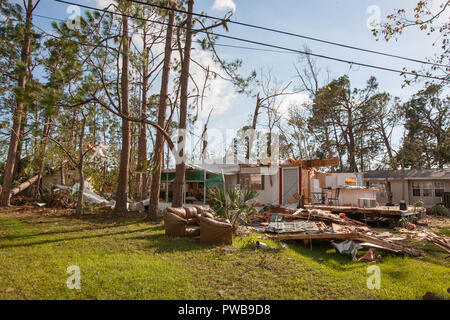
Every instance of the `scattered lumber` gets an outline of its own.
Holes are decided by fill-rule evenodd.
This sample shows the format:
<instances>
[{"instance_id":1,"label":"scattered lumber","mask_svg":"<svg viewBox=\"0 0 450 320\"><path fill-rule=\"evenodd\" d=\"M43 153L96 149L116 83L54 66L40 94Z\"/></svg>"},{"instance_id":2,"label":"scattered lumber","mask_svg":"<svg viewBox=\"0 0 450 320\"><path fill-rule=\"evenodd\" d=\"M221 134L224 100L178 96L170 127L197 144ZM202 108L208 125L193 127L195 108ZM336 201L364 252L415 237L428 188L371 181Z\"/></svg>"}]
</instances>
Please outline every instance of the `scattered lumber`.
<instances>
[{"instance_id":1,"label":"scattered lumber","mask_svg":"<svg viewBox=\"0 0 450 320\"><path fill-rule=\"evenodd\" d=\"M398 209L394 209L382 208L379 207L375 208L369 208L347 207L335 207L325 206L309 205L304 206L309 209L317 209L322 210L329 211L335 214L343 213L354 214L378 215L399 217L406 212Z\"/></svg>"},{"instance_id":2,"label":"scattered lumber","mask_svg":"<svg viewBox=\"0 0 450 320\"><path fill-rule=\"evenodd\" d=\"M298 209L292 216L297 218L301 218L309 220L321 221L330 223L334 223L342 225L352 225L356 226L369 227L365 223L355 220L349 218L345 216L341 216L334 214L329 214L320 210L316 210Z\"/></svg>"},{"instance_id":3,"label":"scattered lumber","mask_svg":"<svg viewBox=\"0 0 450 320\"><path fill-rule=\"evenodd\" d=\"M439 236L431 232L425 232L427 240L433 243L450 253L450 238L448 237L443 236Z\"/></svg>"},{"instance_id":4,"label":"scattered lumber","mask_svg":"<svg viewBox=\"0 0 450 320\"><path fill-rule=\"evenodd\" d=\"M408 245L397 243L392 242L387 240L383 240L356 232L354 233L348 233L344 234L334 233L322 233L314 234L310 233L292 234L285 234L268 237L273 240L283 241L286 240L342 240L359 241L366 242L380 246L388 250L398 253L402 253L410 255L416 257L422 255L422 251L414 247Z\"/></svg>"}]
</instances>

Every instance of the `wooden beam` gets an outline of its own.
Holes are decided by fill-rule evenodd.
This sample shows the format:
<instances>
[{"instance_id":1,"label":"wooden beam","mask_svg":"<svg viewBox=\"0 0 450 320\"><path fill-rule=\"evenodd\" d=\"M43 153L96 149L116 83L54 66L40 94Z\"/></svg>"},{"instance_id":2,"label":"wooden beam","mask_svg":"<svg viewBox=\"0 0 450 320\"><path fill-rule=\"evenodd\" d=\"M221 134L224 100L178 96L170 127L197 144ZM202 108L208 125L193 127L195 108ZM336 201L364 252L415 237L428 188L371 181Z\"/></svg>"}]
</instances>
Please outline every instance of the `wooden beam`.
<instances>
[{"instance_id":1,"label":"wooden beam","mask_svg":"<svg viewBox=\"0 0 450 320\"><path fill-rule=\"evenodd\" d=\"M327 167L334 166L338 166L339 164L339 158L335 157L331 158L318 159L310 160L303 160L302 163L302 167L305 168Z\"/></svg>"}]
</instances>

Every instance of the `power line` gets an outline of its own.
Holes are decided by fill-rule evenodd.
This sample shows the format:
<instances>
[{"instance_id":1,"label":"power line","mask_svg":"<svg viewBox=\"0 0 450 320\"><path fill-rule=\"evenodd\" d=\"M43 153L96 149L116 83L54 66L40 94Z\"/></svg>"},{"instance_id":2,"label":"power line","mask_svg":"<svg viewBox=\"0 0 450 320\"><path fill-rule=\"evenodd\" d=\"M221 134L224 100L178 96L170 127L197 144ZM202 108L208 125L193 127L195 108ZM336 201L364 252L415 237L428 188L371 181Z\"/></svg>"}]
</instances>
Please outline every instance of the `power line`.
<instances>
[{"instance_id":1,"label":"power line","mask_svg":"<svg viewBox=\"0 0 450 320\"><path fill-rule=\"evenodd\" d=\"M449 66L439 64L417 59L396 55L378 51L352 46L344 44L321 39L309 36L299 34L257 25L216 17L205 14L197 13L192 13L192 15L205 18L219 20L224 22L257 29L295 37L323 43L336 46L343 47L349 49L356 50L368 53L376 54L409 61L424 64L426 64L448 68ZM173 8L151 3L149 3L137 0L128 0L128 1L139 4L146 5L162 9L171 10L181 13L188 14L188 12L184 10Z\"/></svg>"},{"instance_id":2,"label":"power line","mask_svg":"<svg viewBox=\"0 0 450 320\"><path fill-rule=\"evenodd\" d=\"M274 50L258 48L253 47L241 46L226 44L219 43L215 43L215 46L227 47L230 48L241 49L258 51L267 52L278 53L297 54L297 53L287 51L279 50ZM59 18L42 15L36 14L33 15L40 18L51 20L54 20L62 22L66 22L68 20L66 20ZM141 33L136 33L142 35L144 35Z\"/></svg>"},{"instance_id":3,"label":"power line","mask_svg":"<svg viewBox=\"0 0 450 320\"><path fill-rule=\"evenodd\" d=\"M33 16L34 16L46 19L59 21L64 22L68 21L60 18L46 16L37 14L33 14Z\"/></svg>"},{"instance_id":4,"label":"power line","mask_svg":"<svg viewBox=\"0 0 450 320\"><path fill-rule=\"evenodd\" d=\"M274 50L266 49L251 47L241 46L225 44L215 43L215 46L229 47L230 48L243 49L250 50L267 52L278 53L283 53L294 54L294 52L285 51L279 50ZM297 54L296 52L295 54Z\"/></svg>"},{"instance_id":5,"label":"power line","mask_svg":"<svg viewBox=\"0 0 450 320\"><path fill-rule=\"evenodd\" d=\"M352 61L320 54L293 49L271 44L264 43L257 41L226 35L199 29L191 29L195 31L233 40L250 43L258 45L272 48L316 57L359 66L380 70L398 73L402 75L406 74L418 77L428 78L443 81L450 81L449 79L421 74L404 70L400 70ZM188 28L184 26L171 25L171 24L165 22L148 19L134 16L118 12L114 12L107 10L62 0L54 0L57 2L73 5L77 5L77 6L92 10L99 11L133 19L145 21L164 25L168 26L181 28L187 30Z\"/></svg>"}]
</instances>

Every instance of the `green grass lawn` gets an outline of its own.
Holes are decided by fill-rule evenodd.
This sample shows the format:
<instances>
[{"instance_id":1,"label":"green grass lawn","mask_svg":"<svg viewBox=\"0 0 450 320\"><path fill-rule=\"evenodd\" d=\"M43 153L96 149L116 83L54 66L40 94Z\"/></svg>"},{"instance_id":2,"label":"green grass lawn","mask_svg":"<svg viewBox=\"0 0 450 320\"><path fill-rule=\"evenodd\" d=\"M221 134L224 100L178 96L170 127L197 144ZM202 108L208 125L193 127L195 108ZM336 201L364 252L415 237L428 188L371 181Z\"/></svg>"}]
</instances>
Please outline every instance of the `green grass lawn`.
<instances>
[{"instance_id":1,"label":"green grass lawn","mask_svg":"<svg viewBox=\"0 0 450 320\"><path fill-rule=\"evenodd\" d=\"M232 250L200 245L196 239L165 237L163 225L152 225L144 222L141 214L131 214L126 217L116 217L110 214L90 214L80 219L67 215L51 214L50 210L37 209L32 212L20 212L16 209L0 213L0 299L420 299L428 291L450 299L447 290L450 286L450 261L446 252L432 244L423 242L419 243L426 251L425 256L419 259L392 255L383 252L383 262L377 263L381 271L381 289L372 291L367 288L367 267L373 264L353 262L348 257L339 255L328 242L314 243L312 249L301 243L287 243L286 249L279 243L267 240L262 240L277 250L254 250L253 243L257 240L258 234L234 239ZM65 270L73 264L81 268L81 290L71 290L66 287L66 280L70 275Z\"/></svg>"}]
</instances>

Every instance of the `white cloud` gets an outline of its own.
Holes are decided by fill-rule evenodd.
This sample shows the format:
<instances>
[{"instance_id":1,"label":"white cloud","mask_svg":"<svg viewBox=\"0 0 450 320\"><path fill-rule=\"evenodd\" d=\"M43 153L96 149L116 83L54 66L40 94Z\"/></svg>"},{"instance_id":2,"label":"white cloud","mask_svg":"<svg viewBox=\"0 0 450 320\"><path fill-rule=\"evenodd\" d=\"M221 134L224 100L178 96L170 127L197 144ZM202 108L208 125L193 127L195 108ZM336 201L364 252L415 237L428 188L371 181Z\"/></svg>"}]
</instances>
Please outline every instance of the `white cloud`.
<instances>
[{"instance_id":1,"label":"white cloud","mask_svg":"<svg viewBox=\"0 0 450 320\"><path fill-rule=\"evenodd\" d=\"M109 6L110 4L114 4L117 3L113 0L96 0L97 7L100 8L105 8Z\"/></svg>"},{"instance_id":2,"label":"white cloud","mask_svg":"<svg viewBox=\"0 0 450 320\"><path fill-rule=\"evenodd\" d=\"M216 116L225 112L231 108L234 100L238 96L231 82L225 80L219 77L214 79L210 76L203 101L203 109L198 111L200 118L207 118L211 109L214 108L212 116ZM191 54L193 59L206 68L209 66L210 70L218 73L224 75L219 66L213 61L210 53L201 49L198 45L194 45L195 49ZM191 63L191 74L197 84L202 87L206 76L204 70L197 65L198 64ZM189 85L192 89L193 84Z\"/></svg>"},{"instance_id":3,"label":"white cloud","mask_svg":"<svg viewBox=\"0 0 450 320\"><path fill-rule=\"evenodd\" d=\"M221 11L226 10L232 10L234 13L236 10L236 5L233 0L215 0L213 5L211 9Z\"/></svg>"},{"instance_id":4,"label":"white cloud","mask_svg":"<svg viewBox=\"0 0 450 320\"><path fill-rule=\"evenodd\" d=\"M284 117L287 117L289 109L293 107L302 108L306 104L310 104L313 102L312 101L309 97L309 96L303 93L296 93L292 94L286 95L278 99L281 99L281 103L279 111L283 114Z\"/></svg>"}]
</instances>

